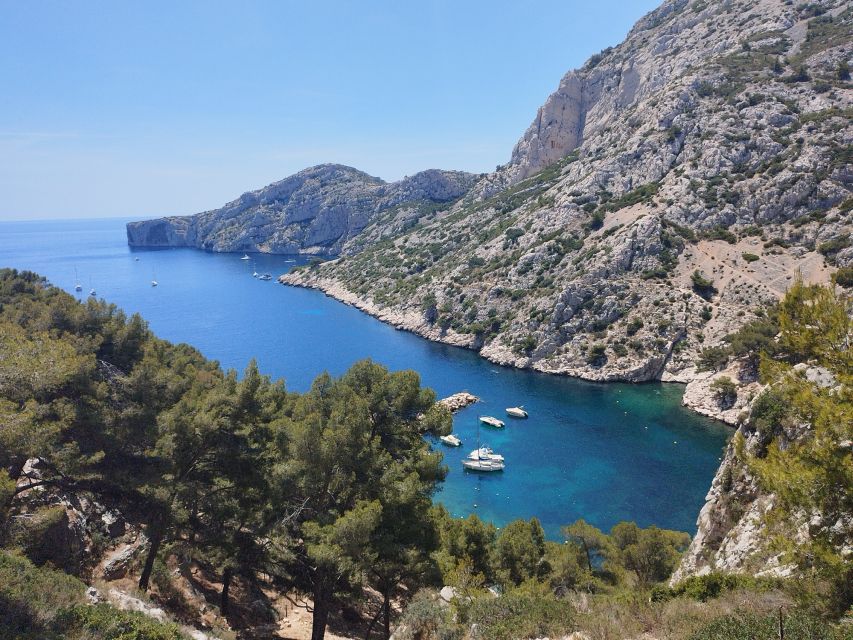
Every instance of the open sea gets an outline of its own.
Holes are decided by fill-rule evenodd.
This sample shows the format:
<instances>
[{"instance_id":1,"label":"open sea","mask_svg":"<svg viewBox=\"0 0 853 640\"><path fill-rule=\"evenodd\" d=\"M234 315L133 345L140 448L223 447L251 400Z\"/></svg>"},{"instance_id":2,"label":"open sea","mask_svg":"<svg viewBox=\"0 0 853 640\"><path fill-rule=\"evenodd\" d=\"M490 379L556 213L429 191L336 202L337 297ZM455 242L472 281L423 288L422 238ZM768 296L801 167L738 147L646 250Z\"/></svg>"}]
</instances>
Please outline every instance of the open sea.
<instances>
[{"instance_id":1,"label":"open sea","mask_svg":"<svg viewBox=\"0 0 853 640\"><path fill-rule=\"evenodd\" d=\"M322 370L339 375L358 359L371 358L393 370L413 368L440 398L466 389L483 400L455 415L455 430L465 445L455 450L433 442L444 453L450 472L436 498L458 517L473 513L500 526L511 520L537 516L551 539L560 539L560 527L581 517L604 530L623 520L695 533L695 523L730 430L681 407L682 386L671 384L599 384L499 367L467 350L433 343L386 325L319 292L288 287L251 278L252 269L277 276L305 260L296 256L253 255L250 261L240 261L241 254L214 254L192 249L129 249L122 219L62 221L0 222L0 267L34 270L68 292L85 299L90 289L129 313L140 312L160 338L190 343L223 366L241 371L251 358L256 358L262 371L285 380L289 390L304 391ZM481 428L481 440L506 457L506 471L487 475L462 471L461 460L476 444L478 415L493 415L507 422L504 430ZM504 407L522 405L531 413L526 421L505 417ZM84 292L74 293L75 270ZM153 276L160 284L155 289L149 284Z\"/></svg>"}]
</instances>

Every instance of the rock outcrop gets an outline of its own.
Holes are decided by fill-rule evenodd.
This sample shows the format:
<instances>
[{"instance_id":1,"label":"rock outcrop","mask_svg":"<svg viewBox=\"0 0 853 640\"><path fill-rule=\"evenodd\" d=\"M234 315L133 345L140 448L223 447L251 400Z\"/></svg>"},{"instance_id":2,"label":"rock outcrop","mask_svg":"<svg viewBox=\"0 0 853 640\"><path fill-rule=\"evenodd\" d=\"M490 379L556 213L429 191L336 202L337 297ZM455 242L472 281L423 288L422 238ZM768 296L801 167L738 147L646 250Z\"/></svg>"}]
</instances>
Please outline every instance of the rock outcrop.
<instances>
[{"instance_id":1,"label":"rock outcrop","mask_svg":"<svg viewBox=\"0 0 853 640\"><path fill-rule=\"evenodd\" d=\"M734 573L787 577L795 574L795 567L785 563L780 554L770 551L765 517L776 504L778 497L763 488L750 467L749 460L763 450L771 437L779 438L786 446L814 436L812 425L801 419L774 424L772 433L762 432L747 406L738 425L737 437L730 442L714 478L697 521L697 532L671 579L672 585L693 575L703 575L711 572ZM794 514L786 524L791 539L798 544L806 542L810 536L819 536L821 529L831 528L839 539L847 541L846 555L853 554L853 522L848 515L839 520L816 511ZM822 367L802 363L795 366L789 375L801 377L816 388L839 393L840 387L832 374ZM849 448L850 442L840 444Z\"/></svg>"},{"instance_id":2,"label":"rock outcrop","mask_svg":"<svg viewBox=\"0 0 853 640\"><path fill-rule=\"evenodd\" d=\"M170 217L155 220L127 223L128 243L132 246L159 247L194 247L212 251L250 251L270 253L333 255L379 216L387 214L416 216L421 207L432 207L437 203L450 203L463 195L474 183L476 176L463 172L428 170L390 184L346 165L319 165L305 170L259 190L247 193L219 209L188 216Z\"/></svg>"},{"instance_id":3,"label":"rock outcrop","mask_svg":"<svg viewBox=\"0 0 853 640\"><path fill-rule=\"evenodd\" d=\"M623 43L594 56L581 68L567 73L515 147L509 163L481 179L457 204L407 221L378 219L346 244L339 260L284 275L284 283L321 289L398 326L432 339L475 349L494 362L596 380L694 380L696 355L754 317L754 309L780 297L800 271L807 282L827 283L836 267L853 265L853 125L853 87L846 71L853 62L853 6L839 0L797 5L780 0L709 2L702 0L668 0L637 23ZM718 411L700 385L691 404L731 421L736 413L730 408Z\"/></svg>"}]
</instances>

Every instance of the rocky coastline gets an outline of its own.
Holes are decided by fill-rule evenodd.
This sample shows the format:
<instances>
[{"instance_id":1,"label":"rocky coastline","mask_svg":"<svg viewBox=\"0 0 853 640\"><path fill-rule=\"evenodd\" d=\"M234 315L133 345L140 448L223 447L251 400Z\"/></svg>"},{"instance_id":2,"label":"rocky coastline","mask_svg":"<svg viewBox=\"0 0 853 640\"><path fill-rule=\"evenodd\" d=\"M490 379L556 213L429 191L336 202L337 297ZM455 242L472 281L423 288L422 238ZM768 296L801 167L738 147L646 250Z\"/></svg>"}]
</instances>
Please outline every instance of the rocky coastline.
<instances>
[{"instance_id":1,"label":"rocky coastline","mask_svg":"<svg viewBox=\"0 0 853 640\"><path fill-rule=\"evenodd\" d=\"M739 415L748 408L749 401L757 395L761 386L754 382L739 384L738 400L731 407L721 408L710 386L713 380L727 375L740 382L736 373L728 370L716 373L698 372L693 368L667 372L665 359L655 356L627 370L617 370L606 366L596 373L576 366L553 367L550 363L519 356L495 343L482 347L475 338L457 333L451 330L445 331L427 321L421 313L384 308L351 292L338 281L312 277L309 273L297 271L284 274L277 278L280 284L316 290L342 303L355 308L399 330L407 331L434 342L478 351L479 355L494 364L550 374L567 376L593 382L622 382L639 383L656 381L686 384L682 402L684 406L701 414L732 426L737 424Z\"/></svg>"}]
</instances>

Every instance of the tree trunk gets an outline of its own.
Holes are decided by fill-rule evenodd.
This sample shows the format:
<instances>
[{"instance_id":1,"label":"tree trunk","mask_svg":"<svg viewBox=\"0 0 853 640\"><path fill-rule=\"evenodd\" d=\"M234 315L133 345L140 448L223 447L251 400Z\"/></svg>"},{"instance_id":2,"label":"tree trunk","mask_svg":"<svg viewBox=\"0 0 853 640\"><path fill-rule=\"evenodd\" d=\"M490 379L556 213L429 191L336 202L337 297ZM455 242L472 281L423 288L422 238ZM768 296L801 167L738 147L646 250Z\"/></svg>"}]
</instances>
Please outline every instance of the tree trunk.
<instances>
[{"instance_id":1,"label":"tree trunk","mask_svg":"<svg viewBox=\"0 0 853 640\"><path fill-rule=\"evenodd\" d=\"M227 617L229 606L229 590L233 575L233 569L229 566L223 570L223 581L220 602L220 612L223 617Z\"/></svg>"},{"instance_id":2,"label":"tree trunk","mask_svg":"<svg viewBox=\"0 0 853 640\"><path fill-rule=\"evenodd\" d=\"M382 608L380 607L377 611L375 615L368 626L365 636L365 640L369 640L370 636L375 625L379 618L382 613Z\"/></svg>"},{"instance_id":3,"label":"tree trunk","mask_svg":"<svg viewBox=\"0 0 853 640\"><path fill-rule=\"evenodd\" d=\"M149 526L150 541L150 545L139 581L138 586L143 591L147 591L154 563L163 538L163 527L159 524L153 524Z\"/></svg>"},{"instance_id":4,"label":"tree trunk","mask_svg":"<svg viewBox=\"0 0 853 640\"><path fill-rule=\"evenodd\" d=\"M386 591L383 595L384 599L383 606L384 636L386 640L390 639L390 594Z\"/></svg>"},{"instance_id":5,"label":"tree trunk","mask_svg":"<svg viewBox=\"0 0 853 640\"><path fill-rule=\"evenodd\" d=\"M314 588L313 599L313 612L311 640L324 640L325 633L329 614L329 602L325 590L320 585Z\"/></svg>"}]
</instances>

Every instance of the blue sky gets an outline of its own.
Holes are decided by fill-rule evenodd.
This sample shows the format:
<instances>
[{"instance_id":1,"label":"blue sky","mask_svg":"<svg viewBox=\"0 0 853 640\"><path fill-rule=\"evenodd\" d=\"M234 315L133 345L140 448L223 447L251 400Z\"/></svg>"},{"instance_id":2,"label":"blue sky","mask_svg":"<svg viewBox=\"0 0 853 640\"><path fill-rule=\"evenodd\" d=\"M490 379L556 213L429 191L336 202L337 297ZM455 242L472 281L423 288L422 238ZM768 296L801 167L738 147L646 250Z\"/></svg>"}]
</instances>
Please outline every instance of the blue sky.
<instances>
[{"instance_id":1,"label":"blue sky","mask_svg":"<svg viewBox=\"0 0 853 640\"><path fill-rule=\"evenodd\" d=\"M391 181L430 167L485 172L508 160L511 149L562 75L604 47L618 43L638 18L658 4L657 0L422 1L224 2L215 0L165 2L0 0L0 220L186 214L217 207L237 196L315 164L340 161Z\"/></svg>"}]
</instances>

